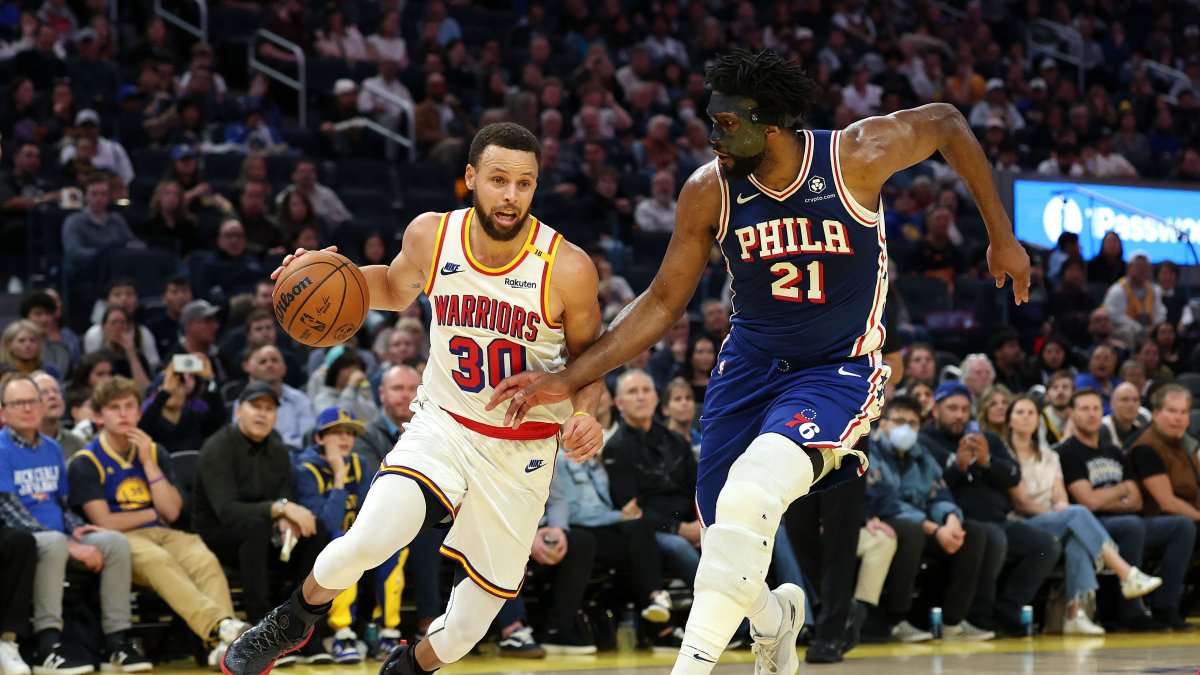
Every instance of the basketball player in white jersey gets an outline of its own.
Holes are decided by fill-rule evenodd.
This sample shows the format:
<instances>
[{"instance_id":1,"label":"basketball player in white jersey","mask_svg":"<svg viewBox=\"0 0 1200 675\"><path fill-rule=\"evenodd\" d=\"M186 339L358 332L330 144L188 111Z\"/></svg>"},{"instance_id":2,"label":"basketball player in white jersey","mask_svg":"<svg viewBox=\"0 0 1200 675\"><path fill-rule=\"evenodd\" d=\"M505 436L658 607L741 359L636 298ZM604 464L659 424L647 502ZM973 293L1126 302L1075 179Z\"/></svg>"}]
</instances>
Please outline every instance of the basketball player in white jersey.
<instances>
[{"instance_id":1,"label":"basketball player in white jersey","mask_svg":"<svg viewBox=\"0 0 1200 675\"><path fill-rule=\"evenodd\" d=\"M547 499L559 439L571 458L584 462L602 446L601 428L593 416L602 383L596 383L571 400L541 408L519 427L505 427L502 412L483 410L494 386L511 374L528 370L556 372L594 341L600 328L597 273L589 257L529 213L541 162L538 139L520 125L501 123L482 128L471 144L464 180L474 194L474 208L417 216L405 231L402 250L389 266L364 266L373 309L402 310L425 292L433 305L430 359L412 407L415 413L394 449L386 457L352 528L323 551L302 587L228 648L221 669L232 675L258 675L269 671L278 657L304 646L335 596L408 543L424 528L442 522L452 523L441 552L461 565L464 574L452 590L447 612L433 622L424 640L397 648L382 666L381 673L423 675L462 658L483 636L504 602L519 592L533 540ZM277 518L285 505L264 503L263 508ZM283 265L306 252L302 248Z\"/></svg>"}]
</instances>

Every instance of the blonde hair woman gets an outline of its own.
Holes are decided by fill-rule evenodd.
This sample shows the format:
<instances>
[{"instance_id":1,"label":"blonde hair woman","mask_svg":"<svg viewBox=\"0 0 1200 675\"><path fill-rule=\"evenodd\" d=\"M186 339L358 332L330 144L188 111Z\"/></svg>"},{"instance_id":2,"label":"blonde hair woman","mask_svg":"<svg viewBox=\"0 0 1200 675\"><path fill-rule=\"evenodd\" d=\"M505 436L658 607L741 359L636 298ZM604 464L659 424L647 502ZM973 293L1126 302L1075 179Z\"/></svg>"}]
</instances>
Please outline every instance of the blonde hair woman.
<instances>
[{"instance_id":1,"label":"blonde hair woman","mask_svg":"<svg viewBox=\"0 0 1200 675\"><path fill-rule=\"evenodd\" d=\"M28 375L38 370L43 370L58 379L61 375L51 366L45 365L43 352L44 336L40 328L31 321L23 319L10 323L0 335L0 360L10 364L22 374Z\"/></svg>"},{"instance_id":2,"label":"blonde hair woman","mask_svg":"<svg viewBox=\"0 0 1200 675\"><path fill-rule=\"evenodd\" d=\"M1005 430L1007 409L1014 397L1012 391L1003 385L995 385L985 390L979 398L977 405L976 418L981 430L990 431L1002 437L1006 436Z\"/></svg>"}]
</instances>

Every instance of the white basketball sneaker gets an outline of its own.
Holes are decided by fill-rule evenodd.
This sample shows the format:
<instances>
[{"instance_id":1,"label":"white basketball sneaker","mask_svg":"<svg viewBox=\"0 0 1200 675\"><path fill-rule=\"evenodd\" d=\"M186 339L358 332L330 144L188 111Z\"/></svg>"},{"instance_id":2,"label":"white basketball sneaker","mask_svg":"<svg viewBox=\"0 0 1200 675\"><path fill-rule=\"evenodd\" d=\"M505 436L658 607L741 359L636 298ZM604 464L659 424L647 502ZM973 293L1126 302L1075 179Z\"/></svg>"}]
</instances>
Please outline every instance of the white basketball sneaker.
<instances>
[{"instance_id":1,"label":"white basketball sneaker","mask_svg":"<svg viewBox=\"0 0 1200 675\"><path fill-rule=\"evenodd\" d=\"M756 657L754 675L795 675L799 669L799 661L796 642L805 619L804 603L805 597L803 590L794 584L784 584L772 591L772 594L780 604L783 610L783 620L777 634L772 637L765 637L757 634L751 626L751 635L754 641L752 650Z\"/></svg>"}]
</instances>

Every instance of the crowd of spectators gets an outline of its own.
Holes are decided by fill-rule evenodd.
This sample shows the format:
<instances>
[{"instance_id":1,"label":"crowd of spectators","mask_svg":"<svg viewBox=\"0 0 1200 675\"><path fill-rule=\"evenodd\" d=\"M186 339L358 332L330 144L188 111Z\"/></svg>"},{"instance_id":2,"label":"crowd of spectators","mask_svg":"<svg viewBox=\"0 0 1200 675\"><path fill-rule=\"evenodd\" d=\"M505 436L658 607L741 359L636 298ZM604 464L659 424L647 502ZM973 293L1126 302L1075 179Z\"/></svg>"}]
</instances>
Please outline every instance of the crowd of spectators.
<instances>
[{"instance_id":1,"label":"crowd of spectators","mask_svg":"<svg viewBox=\"0 0 1200 675\"><path fill-rule=\"evenodd\" d=\"M611 319L644 285L673 226L679 184L710 158L702 68L712 56L737 46L774 49L802 60L823 91L805 124L825 129L934 100L959 106L997 172L1200 180L1200 14L1191 3L1154 13L1129 2L968 2L960 12L937 4L856 0L518 3L422 2L214 2L213 44L192 41L134 3L122 3L113 26L105 0L0 3L0 69L9 87L0 108L0 237L6 269L31 286L1 336L0 565L12 572L0 607L0 670L20 674L20 659L68 674L101 660L124 672L148 665L130 639L129 586L152 589L183 617L214 659L248 622L259 619L309 566L323 544L348 526L373 468L400 435L428 353L427 307L372 315L354 345L307 351L277 328L267 274L287 250L353 241L356 262L387 262L404 216L388 199L349 204L351 163L369 157L398 175L447 177L424 207L447 210L467 197L456 177L473 131L492 121L514 120L536 131L544 146L535 213L589 251L600 275L605 318ZM889 314L895 369L887 408L869 442L872 466L854 527L861 563L813 565L798 537L814 515L797 509L777 536L772 580L854 593L846 598L814 597L810 621L841 610L863 640L930 640L924 607L943 606L946 639L982 639L1019 630L1020 606L1034 604L1046 629L1091 634L1106 629L1181 630L1197 599L1194 540L1199 513L1195 415L1200 329L1182 269L1124 248L1118 232L1108 232L1090 260L1069 232L1052 251L1035 251L1033 302L1010 317L1013 328L947 336L904 290L934 280L945 293L986 276L984 229L969 194L945 164L931 160L897 177L883 193L893 270ZM531 555L530 609L511 601L496 622L502 656L588 653L609 642L601 614L584 619L590 593L619 613L630 602L646 643L676 645L701 541L692 505L702 401L731 314L724 265L715 254L692 306L663 341L609 377L604 460L562 467ZM420 634L440 612L444 588L435 529L390 561L330 616L331 654L315 639L298 658L349 663L361 658L363 627L375 620L380 652L400 639L403 578L416 608L405 628ZM220 21L245 17L304 48L313 86L309 129L292 122L292 103L261 73L241 73L246 45L223 37ZM1083 73L1065 61L1028 54L1026 37L1040 18L1082 36ZM69 559L99 575L95 626L60 597ZM171 264L152 290L111 260L128 249L165 252ZM415 153L393 153L359 118L414 136ZM296 69L291 52L260 41L248 47L286 73ZM1065 601L1045 603L1061 556ZM97 633L93 653L63 635L82 628ZM837 659L859 638L822 647ZM235 612L225 573L241 582ZM594 570L623 572L591 586ZM921 576L922 560L949 573Z\"/></svg>"}]
</instances>

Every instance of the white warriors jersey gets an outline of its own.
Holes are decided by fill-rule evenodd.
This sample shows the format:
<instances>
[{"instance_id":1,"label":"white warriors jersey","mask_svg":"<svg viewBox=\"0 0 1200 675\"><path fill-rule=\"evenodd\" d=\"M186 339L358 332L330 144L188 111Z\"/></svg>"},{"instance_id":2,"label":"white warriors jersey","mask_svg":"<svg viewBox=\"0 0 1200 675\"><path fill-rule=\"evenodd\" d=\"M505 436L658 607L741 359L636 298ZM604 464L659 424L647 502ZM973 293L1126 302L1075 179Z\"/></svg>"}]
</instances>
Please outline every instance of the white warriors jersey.
<instances>
[{"instance_id":1,"label":"white warriors jersey","mask_svg":"<svg viewBox=\"0 0 1200 675\"><path fill-rule=\"evenodd\" d=\"M505 377L525 370L555 372L564 369L567 355L564 327L548 314L550 278L562 236L532 216L526 242L514 259L498 269L484 266L472 255L469 237L475 209L467 208L445 214L440 222L434 254L425 289L433 310L430 338L430 357L423 375L423 386L431 401L456 417L463 425L474 428L481 424L493 428L483 433L511 438L545 438L557 432L557 426L573 413L570 401L531 409L520 429L502 430L506 404L488 412L484 408L494 389Z\"/></svg>"}]
</instances>

